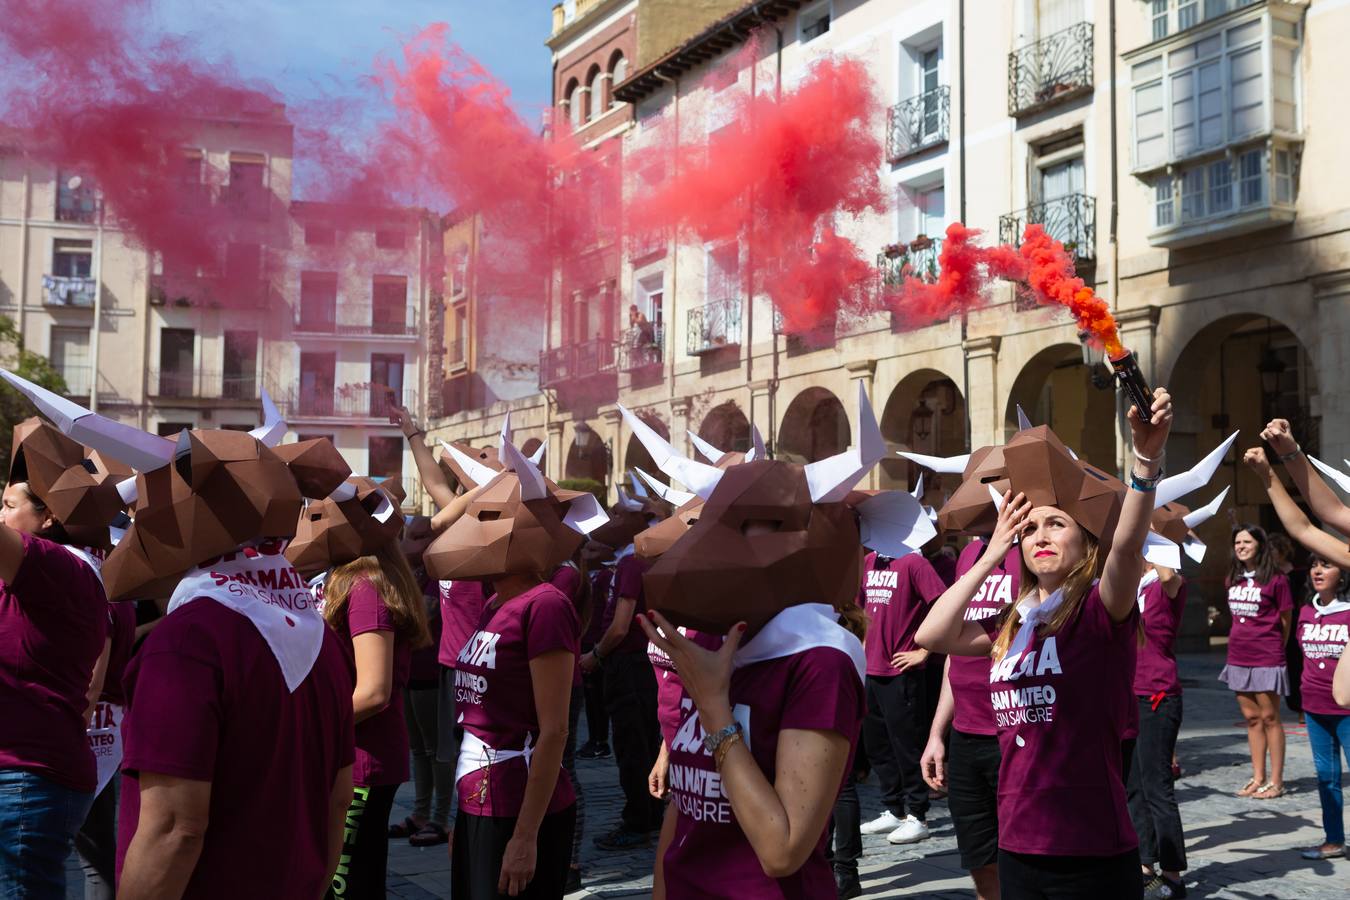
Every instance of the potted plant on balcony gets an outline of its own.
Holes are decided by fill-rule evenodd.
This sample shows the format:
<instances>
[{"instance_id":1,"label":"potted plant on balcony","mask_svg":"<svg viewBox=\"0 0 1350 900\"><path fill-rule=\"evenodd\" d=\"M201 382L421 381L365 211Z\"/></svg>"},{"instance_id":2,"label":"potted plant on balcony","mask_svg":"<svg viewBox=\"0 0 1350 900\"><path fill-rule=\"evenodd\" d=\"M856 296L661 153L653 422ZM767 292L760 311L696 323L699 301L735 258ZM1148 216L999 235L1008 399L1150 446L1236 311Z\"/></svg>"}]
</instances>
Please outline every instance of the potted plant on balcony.
<instances>
[{"instance_id":1,"label":"potted plant on balcony","mask_svg":"<svg viewBox=\"0 0 1350 900\"><path fill-rule=\"evenodd\" d=\"M910 252L918 252L927 249L933 245L933 240L924 234L919 234L910 242L909 246Z\"/></svg>"},{"instance_id":2,"label":"potted plant on balcony","mask_svg":"<svg viewBox=\"0 0 1350 900\"><path fill-rule=\"evenodd\" d=\"M905 243L892 243L883 246L882 254L888 259L896 259L904 255L907 249Z\"/></svg>"}]
</instances>

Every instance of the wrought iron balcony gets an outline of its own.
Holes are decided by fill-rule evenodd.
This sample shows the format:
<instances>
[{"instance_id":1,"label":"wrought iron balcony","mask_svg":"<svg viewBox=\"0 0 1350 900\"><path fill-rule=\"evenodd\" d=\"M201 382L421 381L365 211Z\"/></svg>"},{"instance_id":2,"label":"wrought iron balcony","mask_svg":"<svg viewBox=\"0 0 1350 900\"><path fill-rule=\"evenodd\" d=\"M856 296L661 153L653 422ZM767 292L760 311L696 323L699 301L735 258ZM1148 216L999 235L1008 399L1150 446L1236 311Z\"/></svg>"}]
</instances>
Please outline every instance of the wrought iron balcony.
<instances>
[{"instance_id":1,"label":"wrought iron balcony","mask_svg":"<svg viewBox=\"0 0 1350 900\"><path fill-rule=\"evenodd\" d=\"M915 278L931 283L936 281L939 273L939 258L943 242L942 238L931 238L919 236L907 244L901 243L888 246L877 256L877 266L884 286L898 286L906 278Z\"/></svg>"},{"instance_id":2,"label":"wrought iron balcony","mask_svg":"<svg viewBox=\"0 0 1350 900\"><path fill-rule=\"evenodd\" d=\"M1010 116L1021 117L1046 107L1090 92L1093 87L1093 25L1088 22L1081 22L1010 53L1008 60L1008 108Z\"/></svg>"},{"instance_id":3,"label":"wrought iron balcony","mask_svg":"<svg viewBox=\"0 0 1350 900\"><path fill-rule=\"evenodd\" d=\"M414 306L385 306L309 303L302 300L294 328L295 332L325 335L411 337L419 333L416 322L417 310Z\"/></svg>"},{"instance_id":4,"label":"wrought iron balcony","mask_svg":"<svg viewBox=\"0 0 1350 900\"><path fill-rule=\"evenodd\" d=\"M614 372L618 363L619 345L618 341L596 338L542 351L540 355L540 387L551 387L567 382Z\"/></svg>"},{"instance_id":5,"label":"wrought iron balcony","mask_svg":"<svg viewBox=\"0 0 1350 900\"><path fill-rule=\"evenodd\" d=\"M894 163L903 158L948 141L949 117L949 86L941 86L910 98L891 107L888 112L887 125L887 157L889 162Z\"/></svg>"},{"instance_id":6,"label":"wrought iron balcony","mask_svg":"<svg viewBox=\"0 0 1350 900\"><path fill-rule=\"evenodd\" d=\"M416 409L416 389L407 388L400 391L385 386L369 383L360 383L335 386L293 387L271 393L282 413L292 419L313 418L356 418L386 420L395 401L408 408Z\"/></svg>"},{"instance_id":7,"label":"wrought iron balcony","mask_svg":"<svg viewBox=\"0 0 1350 900\"><path fill-rule=\"evenodd\" d=\"M229 400L254 401L259 399L259 380L256 373L222 372L197 369L150 369L149 374L149 393L160 398L168 398L184 400Z\"/></svg>"},{"instance_id":8,"label":"wrought iron balcony","mask_svg":"<svg viewBox=\"0 0 1350 900\"><path fill-rule=\"evenodd\" d=\"M664 338L664 327L662 323L656 323L645 329L636 327L629 329L624 338L622 350L622 368L625 373L653 366L659 366L663 360Z\"/></svg>"},{"instance_id":9,"label":"wrought iron balcony","mask_svg":"<svg viewBox=\"0 0 1350 900\"><path fill-rule=\"evenodd\" d=\"M98 281L91 277L60 276L44 275L42 281L44 293L44 304L48 306L80 307L93 308Z\"/></svg>"},{"instance_id":10,"label":"wrought iron balcony","mask_svg":"<svg viewBox=\"0 0 1350 900\"><path fill-rule=\"evenodd\" d=\"M1051 199L999 217L1000 242L1014 244L1020 243L1025 227L1030 224L1041 224L1050 236L1060 241L1079 264L1091 264L1095 259L1095 197L1077 193Z\"/></svg>"},{"instance_id":11,"label":"wrought iron balcony","mask_svg":"<svg viewBox=\"0 0 1350 900\"><path fill-rule=\"evenodd\" d=\"M742 314L742 305L739 297L709 302L688 311L687 326L687 354L698 355L741 344Z\"/></svg>"}]
</instances>

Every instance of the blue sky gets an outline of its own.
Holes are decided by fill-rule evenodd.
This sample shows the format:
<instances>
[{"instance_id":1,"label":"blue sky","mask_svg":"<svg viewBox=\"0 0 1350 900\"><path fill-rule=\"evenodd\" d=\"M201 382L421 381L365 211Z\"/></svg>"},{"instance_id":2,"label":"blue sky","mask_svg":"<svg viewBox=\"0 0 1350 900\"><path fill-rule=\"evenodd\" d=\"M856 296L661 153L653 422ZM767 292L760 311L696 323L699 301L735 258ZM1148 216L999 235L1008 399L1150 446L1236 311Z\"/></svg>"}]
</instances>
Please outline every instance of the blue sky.
<instances>
[{"instance_id":1,"label":"blue sky","mask_svg":"<svg viewBox=\"0 0 1350 900\"><path fill-rule=\"evenodd\" d=\"M434 22L449 22L452 38L478 59L510 88L518 110L530 124L540 122L540 112L549 105L551 70L549 51L543 44L551 29L551 0L279 0L152 0L153 17L165 33L187 36L211 58L231 58L243 75L265 79L293 99L313 95L317 90L338 95L370 71L372 61L378 54L395 55L403 38Z\"/></svg>"}]
</instances>

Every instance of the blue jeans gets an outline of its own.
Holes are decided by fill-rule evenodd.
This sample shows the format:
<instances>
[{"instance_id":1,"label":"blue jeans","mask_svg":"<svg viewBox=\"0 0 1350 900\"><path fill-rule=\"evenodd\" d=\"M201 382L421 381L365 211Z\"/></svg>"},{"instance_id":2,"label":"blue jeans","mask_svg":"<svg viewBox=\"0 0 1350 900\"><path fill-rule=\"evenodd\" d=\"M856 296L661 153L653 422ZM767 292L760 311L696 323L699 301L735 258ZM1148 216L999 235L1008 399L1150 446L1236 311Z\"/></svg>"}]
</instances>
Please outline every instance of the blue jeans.
<instances>
[{"instance_id":1,"label":"blue jeans","mask_svg":"<svg viewBox=\"0 0 1350 900\"><path fill-rule=\"evenodd\" d=\"M1305 720L1318 781L1318 790L1326 842L1330 844L1345 844L1343 812L1341 754L1350 766L1350 715L1333 715L1305 712Z\"/></svg>"},{"instance_id":2,"label":"blue jeans","mask_svg":"<svg viewBox=\"0 0 1350 900\"><path fill-rule=\"evenodd\" d=\"M29 771L18 769L0 769L0 897L4 900L65 900L65 861L70 851L73 838L83 823L93 799L93 794L77 792Z\"/></svg>"}]
</instances>

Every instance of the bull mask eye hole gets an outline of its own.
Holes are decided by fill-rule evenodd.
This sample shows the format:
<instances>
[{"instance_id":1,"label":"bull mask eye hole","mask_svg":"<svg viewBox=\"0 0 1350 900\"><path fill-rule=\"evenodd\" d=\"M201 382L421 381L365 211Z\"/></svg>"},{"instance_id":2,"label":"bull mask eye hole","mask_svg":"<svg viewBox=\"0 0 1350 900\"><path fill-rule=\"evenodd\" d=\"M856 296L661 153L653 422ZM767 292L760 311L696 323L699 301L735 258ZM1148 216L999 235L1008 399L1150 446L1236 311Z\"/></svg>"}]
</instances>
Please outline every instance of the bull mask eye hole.
<instances>
[{"instance_id":1,"label":"bull mask eye hole","mask_svg":"<svg viewBox=\"0 0 1350 900\"><path fill-rule=\"evenodd\" d=\"M475 517L480 521L495 521L499 519L501 515L500 511L496 510L478 510Z\"/></svg>"},{"instance_id":2,"label":"bull mask eye hole","mask_svg":"<svg viewBox=\"0 0 1350 900\"><path fill-rule=\"evenodd\" d=\"M999 480L1004 476L998 475L991 475L989 476L985 476L980 479L980 483L985 484L990 484Z\"/></svg>"},{"instance_id":3,"label":"bull mask eye hole","mask_svg":"<svg viewBox=\"0 0 1350 900\"><path fill-rule=\"evenodd\" d=\"M743 535L747 537L772 533L775 533L781 530L782 522L778 520L760 519L748 519L742 522L741 529Z\"/></svg>"},{"instance_id":4,"label":"bull mask eye hole","mask_svg":"<svg viewBox=\"0 0 1350 900\"><path fill-rule=\"evenodd\" d=\"M309 518L311 522L318 521L322 518L322 513L314 512L316 513L311 513Z\"/></svg>"},{"instance_id":5,"label":"bull mask eye hole","mask_svg":"<svg viewBox=\"0 0 1350 900\"><path fill-rule=\"evenodd\" d=\"M695 524L699 521L697 517L693 517L686 520L687 525L691 526Z\"/></svg>"}]
</instances>

